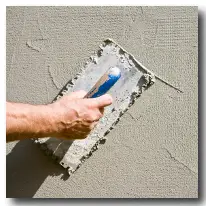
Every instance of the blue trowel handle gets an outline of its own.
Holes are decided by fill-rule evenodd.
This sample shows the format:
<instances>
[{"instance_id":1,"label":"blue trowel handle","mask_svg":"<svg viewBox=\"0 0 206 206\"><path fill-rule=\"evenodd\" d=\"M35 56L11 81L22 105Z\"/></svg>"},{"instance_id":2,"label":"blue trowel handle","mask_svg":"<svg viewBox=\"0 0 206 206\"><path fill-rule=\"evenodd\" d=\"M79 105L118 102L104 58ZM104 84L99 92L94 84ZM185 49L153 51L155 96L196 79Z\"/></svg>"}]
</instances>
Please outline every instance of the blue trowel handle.
<instances>
[{"instance_id":1,"label":"blue trowel handle","mask_svg":"<svg viewBox=\"0 0 206 206\"><path fill-rule=\"evenodd\" d=\"M84 98L95 98L100 96L103 95L108 92L111 87L116 83L121 76L121 73L119 68L115 67L111 67L111 68L107 70L107 71L97 82L92 88L85 96Z\"/></svg>"}]
</instances>

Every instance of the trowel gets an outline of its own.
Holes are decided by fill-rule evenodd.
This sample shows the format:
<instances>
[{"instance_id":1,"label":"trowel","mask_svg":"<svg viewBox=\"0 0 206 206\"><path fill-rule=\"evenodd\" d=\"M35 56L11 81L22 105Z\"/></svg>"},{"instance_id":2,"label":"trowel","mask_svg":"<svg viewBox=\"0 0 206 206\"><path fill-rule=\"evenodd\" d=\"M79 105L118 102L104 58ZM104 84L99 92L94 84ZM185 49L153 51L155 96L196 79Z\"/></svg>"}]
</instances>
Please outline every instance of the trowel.
<instances>
[{"instance_id":1,"label":"trowel","mask_svg":"<svg viewBox=\"0 0 206 206\"><path fill-rule=\"evenodd\" d=\"M50 137L35 139L35 142L39 144L43 148L47 154L52 156L52 158L59 162L68 171L69 175L78 169L87 158L91 156L94 151L98 149L99 145L105 143L107 134L112 131L122 116L143 92L155 82L155 75L146 68L131 55L111 39L107 39L101 44L99 49L89 60L77 75L67 83L54 100L55 101L63 96L75 91L82 90L88 91L85 98L93 98L98 97L108 92L113 98L113 103L109 106L105 108L104 115L99 121L97 125L85 139L72 141L59 139L54 137Z\"/></svg>"}]
</instances>

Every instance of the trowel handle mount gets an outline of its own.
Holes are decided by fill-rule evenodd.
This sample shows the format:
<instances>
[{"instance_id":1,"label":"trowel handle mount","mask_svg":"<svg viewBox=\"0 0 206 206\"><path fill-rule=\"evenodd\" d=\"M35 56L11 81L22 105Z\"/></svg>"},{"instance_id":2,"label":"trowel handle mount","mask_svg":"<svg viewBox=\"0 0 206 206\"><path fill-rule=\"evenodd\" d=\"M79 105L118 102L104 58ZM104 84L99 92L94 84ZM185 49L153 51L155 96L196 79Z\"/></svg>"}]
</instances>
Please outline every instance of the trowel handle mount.
<instances>
[{"instance_id":1,"label":"trowel handle mount","mask_svg":"<svg viewBox=\"0 0 206 206\"><path fill-rule=\"evenodd\" d=\"M95 98L100 96L103 95L109 91L112 86L116 83L121 76L121 72L119 68L117 67L110 67L105 73L97 82L92 88L85 96L84 98Z\"/></svg>"}]
</instances>

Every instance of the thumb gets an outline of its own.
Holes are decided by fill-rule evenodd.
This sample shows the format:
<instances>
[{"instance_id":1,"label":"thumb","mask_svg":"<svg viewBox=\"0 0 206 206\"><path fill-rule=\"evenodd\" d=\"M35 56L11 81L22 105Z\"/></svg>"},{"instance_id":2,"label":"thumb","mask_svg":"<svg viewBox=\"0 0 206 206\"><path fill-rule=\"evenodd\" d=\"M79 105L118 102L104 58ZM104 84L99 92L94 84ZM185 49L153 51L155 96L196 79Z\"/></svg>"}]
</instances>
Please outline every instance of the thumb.
<instances>
[{"instance_id":1,"label":"thumb","mask_svg":"<svg viewBox=\"0 0 206 206\"><path fill-rule=\"evenodd\" d=\"M93 102L94 106L95 106L99 108L105 107L111 105L113 101L112 98L112 96L108 94L104 94L106 95L103 95L99 97L91 99L92 101L93 99Z\"/></svg>"}]
</instances>

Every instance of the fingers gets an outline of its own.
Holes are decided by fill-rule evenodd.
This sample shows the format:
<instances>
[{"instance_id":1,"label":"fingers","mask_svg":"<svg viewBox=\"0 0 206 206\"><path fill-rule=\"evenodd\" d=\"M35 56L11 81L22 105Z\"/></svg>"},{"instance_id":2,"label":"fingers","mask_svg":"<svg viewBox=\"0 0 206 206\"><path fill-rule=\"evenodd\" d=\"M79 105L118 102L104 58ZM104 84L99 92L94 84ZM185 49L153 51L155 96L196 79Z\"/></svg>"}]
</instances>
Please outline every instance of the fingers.
<instances>
[{"instance_id":1,"label":"fingers","mask_svg":"<svg viewBox=\"0 0 206 206\"><path fill-rule=\"evenodd\" d=\"M68 97L70 100L84 98L85 94L86 96L86 91L82 90L76 92L74 92L68 95Z\"/></svg>"},{"instance_id":2,"label":"fingers","mask_svg":"<svg viewBox=\"0 0 206 206\"><path fill-rule=\"evenodd\" d=\"M97 107L99 107L100 108L111 105L113 100L112 99L111 95L107 94L106 94L102 96L101 96L97 98L96 97Z\"/></svg>"},{"instance_id":3,"label":"fingers","mask_svg":"<svg viewBox=\"0 0 206 206\"><path fill-rule=\"evenodd\" d=\"M111 95L107 94L106 94L104 95L103 95L97 98L89 99L91 100L91 104L94 106L99 107L97 108L101 108L111 105L113 100L112 99Z\"/></svg>"}]
</instances>

